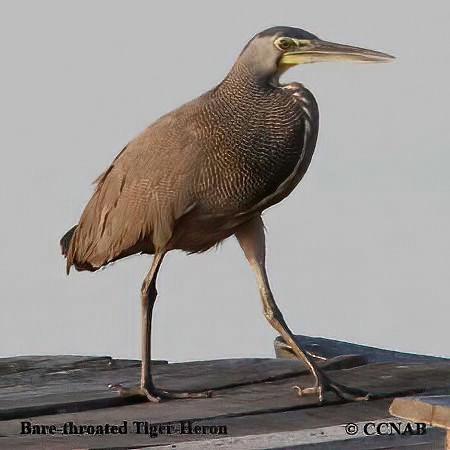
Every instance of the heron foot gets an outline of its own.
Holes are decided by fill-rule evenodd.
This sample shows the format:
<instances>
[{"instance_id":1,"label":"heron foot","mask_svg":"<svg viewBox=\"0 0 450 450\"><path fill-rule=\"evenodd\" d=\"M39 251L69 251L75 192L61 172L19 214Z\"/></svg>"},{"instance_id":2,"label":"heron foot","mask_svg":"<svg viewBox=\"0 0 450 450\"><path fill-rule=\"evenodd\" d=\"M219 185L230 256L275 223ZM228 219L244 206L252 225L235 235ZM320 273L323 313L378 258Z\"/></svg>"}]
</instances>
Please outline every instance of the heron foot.
<instances>
[{"instance_id":1,"label":"heron foot","mask_svg":"<svg viewBox=\"0 0 450 450\"><path fill-rule=\"evenodd\" d=\"M130 387L126 387L120 384L116 384L108 386L111 388L117 390L120 395L126 397L141 397L146 399L151 402L158 403L164 400L184 399L201 398L207 398L211 397L212 393L211 391L195 392L172 392L157 388L153 386L149 387L142 386Z\"/></svg>"},{"instance_id":2,"label":"heron foot","mask_svg":"<svg viewBox=\"0 0 450 450\"><path fill-rule=\"evenodd\" d=\"M323 404L324 400L325 392L333 392L341 399L347 401L365 401L370 399L370 393L363 389L344 385L333 380L320 371L316 384L314 386L305 388L296 385L294 388L299 396L318 394L319 400L319 404Z\"/></svg>"}]
</instances>

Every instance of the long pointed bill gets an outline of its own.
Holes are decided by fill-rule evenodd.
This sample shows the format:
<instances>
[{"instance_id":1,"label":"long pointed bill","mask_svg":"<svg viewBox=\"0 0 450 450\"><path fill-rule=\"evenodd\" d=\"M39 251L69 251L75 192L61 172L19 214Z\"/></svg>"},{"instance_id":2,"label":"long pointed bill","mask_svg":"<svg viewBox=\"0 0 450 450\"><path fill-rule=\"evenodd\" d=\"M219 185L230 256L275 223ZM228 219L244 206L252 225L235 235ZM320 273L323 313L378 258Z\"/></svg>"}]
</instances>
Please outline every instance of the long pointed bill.
<instances>
[{"instance_id":1,"label":"long pointed bill","mask_svg":"<svg viewBox=\"0 0 450 450\"><path fill-rule=\"evenodd\" d=\"M380 52L362 48L330 42L319 40L297 41L298 49L291 51L285 53L280 61L282 65L291 66L301 64L318 62L333 61L364 62L389 62L395 59L393 56Z\"/></svg>"}]
</instances>

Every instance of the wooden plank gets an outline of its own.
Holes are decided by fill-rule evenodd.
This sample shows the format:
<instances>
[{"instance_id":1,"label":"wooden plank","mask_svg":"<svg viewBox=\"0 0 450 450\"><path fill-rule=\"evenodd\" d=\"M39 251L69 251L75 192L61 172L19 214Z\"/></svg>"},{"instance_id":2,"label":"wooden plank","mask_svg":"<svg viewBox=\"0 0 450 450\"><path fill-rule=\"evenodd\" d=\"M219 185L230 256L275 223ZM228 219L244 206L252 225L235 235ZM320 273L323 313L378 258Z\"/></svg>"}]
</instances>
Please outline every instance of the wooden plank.
<instances>
[{"instance_id":1,"label":"wooden plank","mask_svg":"<svg viewBox=\"0 0 450 450\"><path fill-rule=\"evenodd\" d=\"M435 426L447 429L445 449L450 449L450 395L440 395L438 396L420 396L404 398L398 398L394 400L390 408L390 413L393 415L415 421L420 421Z\"/></svg>"},{"instance_id":2,"label":"wooden plank","mask_svg":"<svg viewBox=\"0 0 450 450\"><path fill-rule=\"evenodd\" d=\"M450 429L450 396L446 395L439 395L435 396L419 396L403 398L395 398L390 409L390 413L393 415L410 420L424 422L431 425ZM450 377L448 382L450 386Z\"/></svg>"},{"instance_id":3,"label":"wooden plank","mask_svg":"<svg viewBox=\"0 0 450 450\"><path fill-rule=\"evenodd\" d=\"M352 422L361 424L366 421L385 421L390 401L385 399L361 403L352 403L326 406L319 408L310 408L276 413L256 414L248 416L224 417L202 421L195 421L194 424L205 425L213 423L227 425L228 437L236 446L230 447L219 441L221 448L231 448L243 450L246 436L261 436L264 443L264 434L269 434L272 441L278 438L275 434L280 433L280 438L292 439L297 431L304 430L302 440L296 442L314 449L315 435L320 437L324 427L332 440L332 427L343 428L341 424ZM37 448L80 449L93 448L98 449L109 448L124 449L163 445L175 446L179 450L192 441L199 445L199 436L193 435L162 435L152 438L147 435L137 435L130 432L126 435L104 436L20 436L20 421L0 422L0 447L12 450L16 448ZM79 424L118 423L122 420L145 420L149 418L148 411L159 405L145 404L55 416L38 417L31 420L35 424L50 424L69 421ZM425 436L401 436L397 439L374 439L378 446L371 446L372 439L364 440L364 436L359 434L353 444L348 447L345 440L321 442L329 448L402 448L414 444L414 450L417 445L433 442L435 446L430 448L440 448L435 444L443 441L443 433L437 433L430 428ZM216 436L201 436L207 442ZM260 442L254 437L250 440L249 445ZM342 438L342 432L336 429L335 433L339 433ZM220 440L224 436L217 436Z\"/></svg>"},{"instance_id":4,"label":"wooden plank","mask_svg":"<svg viewBox=\"0 0 450 450\"><path fill-rule=\"evenodd\" d=\"M450 389L450 359L443 362L423 364L419 363L411 364L383 363L375 364L371 364L353 369L332 372L329 374L342 383L367 389L373 397L382 397L393 396L397 393L408 396L408 392L416 393L441 389L445 392Z\"/></svg>"},{"instance_id":5,"label":"wooden plank","mask_svg":"<svg viewBox=\"0 0 450 450\"><path fill-rule=\"evenodd\" d=\"M311 339L314 351L330 358L320 362L337 381L367 389L378 399L357 403L343 403L332 394L326 394L327 406L318 407L315 396L299 398L293 389L294 385L309 386L313 379L298 361L269 359L244 359L194 362L173 364L154 364L155 382L159 387L174 390L213 390L213 398L164 402L159 404L135 403L134 399L120 397L117 393L107 388L110 383L136 384L139 380L140 361L117 360L107 357L59 356L0 358L0 448L58 448L62 450L71 448L132 448L167 445L181 447L195 441L205 446L210 441L225 436L197 435L161 435L153 439L144 433L138 434L130 431L127 435L20 435L22 423L29 420L33 424L62 426L70 421L76 424L123 424L124 420L131 431L134 422L147 422L151 425L186 421L203 426L224 425L228 427L229 437L243 444L246 437L257 436L249 441L262 442L271 435L274 440L284 437L295 441L295 433L304 429L304 437L311 431L320 429L330 437L330 448L339 449L349 448L356 443L358 448L388 448L390 441L376 440L379 447L362 437L350 440L334 438L332 427L340 427L344 423L387 418L392 397L428 392L449 394L450 360L408 354L404 360L388 351L360 354L358 346L346 343L341 347L335 341ZM403 439L394 444L394 448L429 445L423 441ZM303 440L301 448L315 448L329 443ZM428 435L434 446L443 436L439 430ZM382 360L387 364L372 364Z\"/></svg>"},{"instance_id":6,"label":"wooden plank","mask_svg":"<svg viewBox=\"0 0 450 450\"><path fill-rule=\"evenodd\" d=\"M57 370L35 377L29 369L26 376L18 380L16 375L10 379L10 375L1 377L0 418L5 419L88 409L125 405L130 403L130 399L124 399L106 387L112 382L137 383L139 379L139 363L117 361L107 366L111 369L98 371L88 369L72 371ZM292 388L295 384L306 386L311 384L311 376L305 376L297 380L296 376L303 371L298 362L277 360L224 360L219 361L176 364L154 367L158 374L155 379L159 386L168 389L211 389L216 391L215 397L232 388L237 388L236 393L246 392L246 395L260 396L257 385L264 382L288 379L287 398L296 400L292 403L288 400L288 407L304 404L314 404L317 399L309 397L299 399L292 395ZM447 385L444 381L449 379L448 363L438 363L433 365L372 365L333 372L333 376L340 382L367 388L376 397L419 392ZM331 401L337 401L331 394ZM246 389L249 384L254 389ZM261 389L266 390L267 383ZM274 392L275 397L282 398ZM413 380L411 373L416 374ZM239 391L239 386L245 387Z\"/></svg>"},{"instance_id":7,"label":"wooden plank","mask_svg":"<svg viewBox=\"0 0 450 450\"><path fill-rule=\"evenodd\" d=\"M32 357L28 362L23 358L14 359L8 358L6 362L0 362L3 374L0 378L0 420L56 413L63 411L76 411L116 406L123 406L134 402L134 400L118 396L116 391L108 389L108 385L120 383L127 386L138 384L140 376L140 361L126 360L115 360L111 358L95 358L61 357L61 364L57 364L58 357ZM158 364L153 367L155 384L164 389L197 391L206 390L217 390L291 377L309 372L299 361L267 359L235 359L231 360L201 361L171 364ZM352 367L362 362L356 358L338 357L322 363L323 368Z\"/></svg>"},{"instance_id":8,"label":"wooden plank","mask_svg":"<svg viewBox=\"0 0 450 450\"><path fill-rule=\"evenodd\" d=\"M293 390L294 385L309 385L312 380L310 375L295 375L284 378L215 390L212 398L166 402L158 404L145 403L49 416L34 417L32 424L62 425L72 420L75 424L121 424L125 419L129 427L135 421L146 421L151 424L186 421L220 425L231 419L234 428L240 419L240 428L230 429L231 437L238 437L270 431L274 432L281 429L276 423L283 421L274 417L283 417L287 414L301 411L301 415L284 422L284 431L294 431L305 427L316 428L322 423L326 426L336 425L345 421L361 421L363 411L369 411L372 405L383 400L339 405L339 400L330 393L327 399L330 406L316 407L316 399L312 397L297 398ZM378 396L395 396L415 389L424 390L447 387L450 374L450 363L438 363L423 365L377 364L330 372L336 380L367 388ZM64 436L20 435L21 419L0 421L0 448L12 448L16 445L44 447L51 444L52 448L101 448L143 446L155 443L148 436L129 432L126 436ZM158 437L158 444L177 444L200 438L196 436L173 435ZM257 368L264 369L272 363L250 360L246 370L249 374ZM388 403L384 403L381 417L386 417ZM257 420L250 426L251 418L265 417L267 421ZM209 370L214 372L215 361L209 364ZM201 440L211 439L211 435L200 436ZM87 385L86 392L97 392ZM190 364L190 370L195 370L198 366ZM239 366L242 370L245 365L241 361ZM353 411L353 414L344 414L344 411ZM159 368L169 369L171 364ZM278 367L280 361L272 360ZM262 378L262 374L258 374L256 378ZM177 373L168 372L173 376ZM219 367L224 367L222 362Z\"/></svg>"},{"instance_id":9,"label":"wooden plank","mask_svg":"<svg viewBox=\"0 0 450 450\"><path fill-rule=\"evenodd\" d=\"M338 426L322 427L277 433L265 433L232 438L228 437L201 441L182 442L176 445L177 450L195 450L218 449L224 450L229 449L250 450L284 448L304 450L318 448L349 449L388 449L409 447L413 444L415 449L420 445L432 445L442 438L442 435L435 431L419 436L366 436L361 433L350 435L346 433L345 426ZM389 423L392 419L387 417L373 421L374 426L381 424ZM161 450L173 448L170 444L155 447ZM353 424L361 429L364 429L365 421ZM150 450L153 446L141 448L141 450ZM406 422L397 421L397 423L406 426Z\"/></svg>"},{"instance_id":10,"label":"wooden plank","mask_svg":"<svg viewBox=\"0 0 450 450\"><path fill-rule=\"evenodd\" d=\"M301 335L295 335L295 339L299 346L320 358L328 359L341 355L359 355L360 358L364 359L366 363L381 363L385 362L408 363L424 363L441 361L443 362L448 361L448 358L444 358L426 355L422 355L407 353L379 348L326 338ZM279 335L274 342L275 351L277 358L290 359L297 359L290 348Z\"/></svg>"}]
</instances>

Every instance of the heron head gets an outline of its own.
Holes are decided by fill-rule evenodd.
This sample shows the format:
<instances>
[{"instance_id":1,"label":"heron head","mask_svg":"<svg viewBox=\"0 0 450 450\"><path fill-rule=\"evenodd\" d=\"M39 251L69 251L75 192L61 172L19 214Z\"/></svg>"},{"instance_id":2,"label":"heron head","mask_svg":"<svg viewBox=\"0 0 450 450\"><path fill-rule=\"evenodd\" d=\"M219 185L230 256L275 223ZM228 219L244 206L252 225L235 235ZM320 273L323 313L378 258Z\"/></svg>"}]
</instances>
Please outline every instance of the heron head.
<instances>
[{"instance_id":1,"label":"heron head","mask_svg":"<svg viewBox=\"0 0 450 450\"><path fill-rule=\"evenodd\" d=\"M313 34L301 29L289 27L278 26L267 29L256 35L247 45L241 54L241 58L255 71L263 75L279 75L289 68L301 64L328 61L373 62L386 62L393 61L394 57L385 53L358 47L341 44L322 40Z\"/></svg>"}]
</instances>

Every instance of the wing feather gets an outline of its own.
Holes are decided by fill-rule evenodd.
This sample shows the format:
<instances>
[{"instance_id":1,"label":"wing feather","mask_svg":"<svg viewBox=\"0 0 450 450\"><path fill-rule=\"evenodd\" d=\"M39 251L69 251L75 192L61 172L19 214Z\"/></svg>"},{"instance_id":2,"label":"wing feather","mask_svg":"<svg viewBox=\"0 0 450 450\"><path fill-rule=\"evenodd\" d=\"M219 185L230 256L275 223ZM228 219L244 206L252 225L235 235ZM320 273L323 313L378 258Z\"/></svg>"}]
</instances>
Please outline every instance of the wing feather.
<instances>
[{"instance_id":1,"label":"wing feather","mask_svg":"<svg viewBox=\"0 0 450 450\"><path fill-rule=\"evenodd\" d=\"M195 163L198 152L194 145L195 139L189 125L189 119L178 113L171 116L164 116L145 130L142 134L128 144L116 158L108 169L96 179L96 190L83 212L70 244L67 254L68 267L74 264L76 268L94 270L113 260L141 241L148 240L148 247L153 247L157 251L163 249L172 236L175 221L191 208L195 201L194 196L189 187L195 174ZM176 130L182 130L182 134L174 132L174 123L177 119L186 122L182 127L179 123Z\"/></svg>"}]
</instances>

